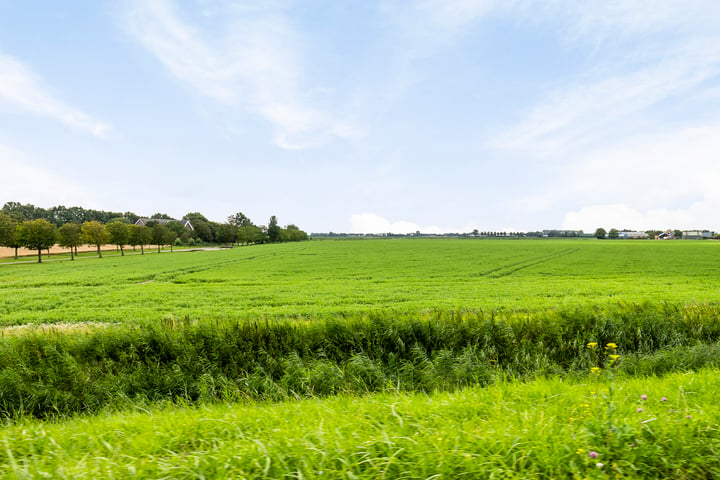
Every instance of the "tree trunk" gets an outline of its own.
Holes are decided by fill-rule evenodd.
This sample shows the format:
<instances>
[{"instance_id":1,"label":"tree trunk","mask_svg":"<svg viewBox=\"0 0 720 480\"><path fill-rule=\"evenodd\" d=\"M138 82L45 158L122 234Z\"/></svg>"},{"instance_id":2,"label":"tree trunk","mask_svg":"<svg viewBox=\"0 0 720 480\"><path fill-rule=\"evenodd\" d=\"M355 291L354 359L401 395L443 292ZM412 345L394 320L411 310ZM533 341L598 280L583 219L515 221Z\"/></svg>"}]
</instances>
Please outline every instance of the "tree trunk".
<instances>
[{"instance_id":1,"label":"tree trunk","mask_svg":"<svg viewBox=\"0 0 720 480\"><path fill-rule=\"evenodd\" d=\"M102 258L102 255L100 245L97 245L97 251L99 258Z\"/></svg>"},{"instance_id":2,"label":"tree trunk","mask_svg":"<svg viewBox=\"0 0 720 480\"><path fill-rule=\"evenodd\" d=\"M14 259L17 260L18 260L18 247L15 247L15 252Z\"/></svg>"},{"instance_id":3,"label":"tree trunk","mask_svg":"<svg viewBox=\"0 0 720 480\"><path fill-rule=\"evenodd\" d=\"M161 253L161 247L158 243L158 253Z\"/></svg>"},{"instance_id":4,"label":"tree trunk","mask_svg":"<svg viewBox=\"0 0 720 480\"><path fill-rule=\"evenodd\" d=\"M41 263L42 261L41 259L42 249L39 248L38 251L38 263Z\"/></svg>"},{"instance_id":5,"label":"tree trunk","mask_svg":"<svg viewBox=\"0 0 720 480\"><path fill-rule=\"evenodd\" d=\"M141 245L141 254L144 255L144 245Z\"/></svg>"},{"instance_id":6,"label":"tree trunk","mask_svg":"<svg viewBox=\"0 0 720 480\"><path fill-rule=\"evenodd\" d=\"M124 251L123 246L118 247L120 248L121 256L124 256Z\"/></svg>"},{"instance_id":7,"label":"tree trunk","mask_svg":"<svg viewBox=\"0 0 720 480\"><path fill-rule=\"evenodd\" d=\"M73 251L74 251L73 247L70 247L71 259L71 261L74 260L74 255Z\"/></svg>"}]
</instances>

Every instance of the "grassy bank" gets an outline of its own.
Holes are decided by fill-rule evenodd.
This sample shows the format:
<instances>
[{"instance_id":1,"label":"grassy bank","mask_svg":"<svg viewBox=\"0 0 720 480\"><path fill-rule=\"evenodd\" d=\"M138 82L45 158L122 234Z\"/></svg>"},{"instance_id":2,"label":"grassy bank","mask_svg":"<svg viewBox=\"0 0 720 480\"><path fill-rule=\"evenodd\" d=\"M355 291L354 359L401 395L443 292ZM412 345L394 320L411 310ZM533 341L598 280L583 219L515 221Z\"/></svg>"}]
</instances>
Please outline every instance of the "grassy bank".
<instances>
[{"instance_id":1,"label":"grassy bank","mask_svg":"<svg viewBox=\"0 0 720 480\"><path fill-rule=\"evenodd\" d=\"M444 391L468 385L487 385L502 377L528 379L540 375L587 375L591 367L606 367L607 357L590 354L586 344L615 342L623 359L615 369L626 375L656 374L716 365L720 356L720 307L713 305L679 307L668 304L620 304L611 309L577 309L528 313L467 311L426 313L424 318L375 315L359 315L315 321L219 322L167 321L157 326L114 325L79 329L29 329L0 338L0 415L11 418L24 415L43 417L98 411L107 406L160 401L198 402L250 399L267 400L384 391Z\"/></svg>"}]
</instances>

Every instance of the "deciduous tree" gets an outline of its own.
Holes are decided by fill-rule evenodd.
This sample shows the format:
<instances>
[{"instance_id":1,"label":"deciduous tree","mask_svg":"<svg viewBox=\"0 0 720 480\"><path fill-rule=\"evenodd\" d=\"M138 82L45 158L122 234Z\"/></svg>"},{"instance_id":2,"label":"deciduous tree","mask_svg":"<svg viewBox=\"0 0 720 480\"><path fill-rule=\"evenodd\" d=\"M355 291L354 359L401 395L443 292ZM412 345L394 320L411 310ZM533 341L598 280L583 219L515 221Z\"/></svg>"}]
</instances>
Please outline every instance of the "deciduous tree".
<instances>
[{"instance_id":1,"label":"deciduous tree","mask_svg":"<svg viewBox=\"0 0 720 480\"><path fill-rule=\"evenodd\" d=\"M17 236L20 243L27 248L38 251L38 263L41 263L41 256L42 250L47 249L54 245L56 240L56 230L55 226L46 220L42 219L37 219L30 221L26 221L20 224L17 229Z\"/></svg>"},{"instance_id":2,"label":"deciduous tree","mask_svg":"<svg viewBox=\"0 0 720 480\"><path fill-rule=\"evenodd\" d=\"M70 222L61 226L57 231L57 240L59 245L63 247L70 248L71 260L74 260L74 255L77 247L83 244L81 227L78 223Z\"/></svg>"},{"instance_id":3,"label":"deciduous tree","mask_svg":"<svg viewBox=\"0 0 720 480\"><path fill-rule=\"evenodd\" d=\"M268 237L270 242L274 243L280 239L281 229L278 223L276 216L274 215L270 217L268 225L267 230Z\"/></svg>"},{"instance_id":4,"label":"deciduous tree","mask_svg":"<svg viewBox=\"0 0 720 480\"><path fill-rule=\"evenodd\" d=\"M98 255L101 259L102 256L101 247L109 242L110 238L110 234L109 233L103 224L97 221L89 221L84 223L81 229L83 239L86 243L91 244L96 246Z\"/></svg>"},{"instance_id":5,"label":"deciduous tree","mask_svg":"<svg viewBox=\"0 0 720 480\"><path fill-rule=\"evenodd\" d=\"M129 225L129 229L128 244L134 247L141 246L141 253L144 254L144 245L151 243L152 239L152 233L151 229L146 226L134 225Z\"/></svg>"},{"instance_id":6,"label":"deciduous tree","mask_svg":"<svg viewBox=\"0 0 720 480\"><path fill-rule=\"evenodd\" d=\"M14 258L18 259L18 248L23 245L17 240L17 231L18 221L12 216L0 210L0 246L12 248L15 250Z\"/></svg>"},{"instance_id":7,"label":"deciduous tree","mask_svg":"<svg viewBox=\"0 0 720 480\"><path fill-rule=\"evenodd\" d=\"M129 238L129 225L122 221L114 221L109 223L105 226L109 234L109 242L117 246L120 250L122 256L124 256L124 246L128 244Z\"/></svg>"},{"instance_id":8,"label":"deciduous tree","mask_svg":"<svg viewBox=\"0 0 720 480\"><path fill-rule=\"evenodd\" d=\"M238 226L229 223L218 225L217 236L217 241L221 243L229 245L234 243L238 241Z\"/></svg>"},{"instance_id":9,"label":"deciduous tree","mask_svg":"<svg viewBox=\"0 0 720 480\"><path fill-rule=\"evenodd\" d=\"M171 245L171 252L172 250L172 245L177 235L165 225L156 224L151 227L152 233L152 243L158 247L158 253L162 252L161 251L161 247L165 245Z\"/></svg>"}]
</instances>

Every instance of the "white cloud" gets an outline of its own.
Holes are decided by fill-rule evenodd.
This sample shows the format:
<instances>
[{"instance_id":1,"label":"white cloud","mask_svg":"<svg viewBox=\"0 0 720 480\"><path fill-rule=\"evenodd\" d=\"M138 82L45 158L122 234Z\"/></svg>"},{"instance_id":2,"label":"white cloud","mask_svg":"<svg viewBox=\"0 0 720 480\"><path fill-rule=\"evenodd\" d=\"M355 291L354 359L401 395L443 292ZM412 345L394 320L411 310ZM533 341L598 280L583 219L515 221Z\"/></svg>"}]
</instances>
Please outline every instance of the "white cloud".
<instances>
[{"instance_id":1,"label":"white cloud","mask_svg":"<svg viewBox=\"0 0 720 480\"><path fill-rule=\"evenodd\" d=\"M53 119L69 127L87 132L97 137L103 138L109 136L112 130L110 126L77 109L67 105L53 96L28 66L10 56L0 53L0 103L4 103L25 112Z\"/></svg>"},{"instance_id":2,"label":"white cloud","mask_svg":"<svg viewBox=\"0 0 720 480\"><path fill-rule=\"evenodd\" d=\"M637 138L624 144L597 150L583 158L558 179L558 184L567 187L553 192L549 201L554 203L581 202L582 207L566 214L563 223L564 228L596 228L600 226L620 228L711 228L720 230L720 218L716 215L720 210L720 166L716 152L720 151L720 122L709 125Z\"/></svg>"},{"instance_id":3,"label":"white cloud","mask_svg":"<svg viewBox=\"0 0 720 480\"><path fill-rule=\"evenodd\" d=\"M563 222L562 229L578 229L588 232L592 232L597 228L601 227L607 230L611 228L636 230L643 231L651 229L655 230L678 229L684 230L699 229L709 229L715 231L720 231L720 222L707 220L713 218L720 207L719 199L713 199L695 203L688 208L682 209L657 209L641 210L617 204L592 205L575 212L568 213Z\"/></svg>"},{"instance_id":4,"label":"white cloud","mask_svg":"<svg viewBox=\"0 0 720 480\"><path fill-rule=\"evenodd\" d=\"M351 233L373 233L377 234L384 233L405 234L419 232L426 234L458 233L469 232L474 229L466 227L458 229L446 229L436 226L422 226L413 222L401 220L395 221L391 221L372 213L364 213L351 215Z\"/></svg>"},{"instance_id":5,"label":"white cloud","mask_svg":"<svg viewBox=\"0 0 720 480\"><path fill-rule=\"evenodd\" d=\"M44 205L73 204L87 204L89 197L88 192L76 185L71 179L53 172L47 169L35 166L33 158L26 154L11 147L0 144L0 191L3 195L5 201L16 201Z\"/></svg>"},{"instance_id":6,"label":"white cloud","mask_svg":"<svg viewBox=\"0 0 720 480\"><path fill-rule=\"evenodd\" d=\"M275 143L282 148L301 149L319 146L335 138L351 138L363 135L362 131L311 105L308 91L303 89L302 40L278 8L231 8L222 12L224 19L218 19L216 13L211 16L212 27L204 29L181 18L181 13L169 0L160 0L152 2L134 1L134 7L127 15L128 31L175 76L192 87L200 94L227 106L244 108L261 116L276 128Z\"/></svg>"}]
</instances>

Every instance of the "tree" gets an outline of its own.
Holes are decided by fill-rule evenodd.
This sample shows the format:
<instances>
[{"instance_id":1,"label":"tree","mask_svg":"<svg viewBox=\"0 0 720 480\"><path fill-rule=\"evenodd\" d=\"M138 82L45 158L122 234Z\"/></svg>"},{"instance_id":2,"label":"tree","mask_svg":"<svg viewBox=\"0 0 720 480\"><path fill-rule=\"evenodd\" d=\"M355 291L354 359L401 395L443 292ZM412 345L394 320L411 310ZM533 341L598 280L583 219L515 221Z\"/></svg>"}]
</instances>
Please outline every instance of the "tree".
<instances>
[{"instance_id":1,"label":"tree","mask_svg":"<svg viewBox=\"0 0 720 480\"><path fill-rule=\"evenodd\" d=\"M597 228L594 234L595 238L600 239L605 239L607 234L606 230L603 228Z\"/></svg>"},{"instance_id":2,"label":"tree","mask_svg":"<svg viewBox=\"0 0 720 480\"><path fill-rule=\"evenodd\" d=\"M23 245L17 240L17 231L18 221L12 216L0 210L0 246L6 246L4 247L14 248L15 252L14 258L18 259L18 248Z\"/></svg>"},{"instance_id":3,"label":"tree","mask_svg":"<svg viewBox=\"0 0 720 480\"><path fill-rule=\"evenodd\" d=\"M158 253L162 252L161 251L161 247L165 245L171 245L171 252L172 250L172 245L177 235L165 225L156 224L151 227L152 235L152 243L158 247Z\"/></svg>"},{"instance_id":4,"label":"tree","mask_svg":"<svg viewBox=\"0 0 720 480\"><path fill-rule=\"evenodd\" d=\"M301 230L294 224L290 224L285 227L284 231L284 235L287 241L303 241L308 239L307 233Z\"/></svg>"},{"instance_id":5,"label":"tree","mask_svg":"<svg viewBox=\"0 0 720 480\"><path fill-rule=\"evenodd\" d=\"M274 243L280 239L281 229L278 224L277 218L274 215L270 217L268 225L267 230L268 237L270 242Z\"/></svg>"},{"instance_id":6,"label":"tree","mask_svg":"<svg viewBox=\"0 0 720 480\"><path fill-rule=\"evenodd\" d=\"M134 225L129 225L128 245L133 246L134 250L137 245L141 246L141 254L144 254L144 245L151 243L152 239L152 232L150 228L146 226Z\"/></svg>"},{"instance_id":7,"label":"tree","mask_svg":"<svg viewBox=\"0 0 720 480\"><path fill-rule=\"evenodd\" d=\"M124 256L124 245L128 244L130 231L129 230L129 225L123 221L118 220L107 224L106 228L109 234L109 241L120 249L121 256Z\"/></svg>"},{"instance_id":8,"label":"tree","mask_svg":"<svg viewBox=\"0 0 720 480\"><path fill-rule=\"evenodd\" d=\"M229 223L218 225L217 233L216 237L218 242L228 245L238 242L238 226Z\"/></svg>"},{"instance_id":9,"label":"tree","mask_svg":"<svg viewBox=\"0 0 720 480\"><path fill-rule=\"evenodd\" d=\"M244 227L249 226L253 224L251 220L241 212L238 212L228 217L228 223L240 227Z\"/></svg>"},{"instance_id":10,"label":"tree","mask_svg":"<svg viewBox=\"0 0 720 480\"><path fill-rule=\"evenodd\" d=\"M608 238L611 239L618 239L619 235L619 233L617 229L613 228L608 232Z\"/></svg>"},{"instance_id":11,"label":"tree","mask_svg":"<svg viewBox=\"0 0 720 480\"><path fill-rule=\"evenodd\" d=\"M70 248L71 260L74 260L74 249L83 244L81 227L78 223L70 222L62 225L57 232L57 240L59 245L63 247Z\"/></svg>"},{"instance_id":12,"label":"tree","mask_svg":"<svg viewBox=\"0 0 720 480\"><path fill-rule=\"evenodd\" d=\"M17 236L20 243L27 248L38 251L38 263L41 263L41 254L43 249L47 249L55 244L56 236L55 226L46 220L42 219L38 219L30 221L26 221L20 224L17 229Z\"/></svg>"},{"instance_id":13,"label":"tree","mask_svg":"<svg viewBox=\"0 0 720 480\"><path fill-rule=\"evenodd\" d=\"M88 221L83 224L81 228L82 233L82 237L85 242L96 246L98 255L101 259L102 256L101 247L109 242L110 238L110 234L102 223L92 220L94 221Z\"/></svg>"},{"instance_id":14,"label":"tree","mask_svg":"<svg viewBox=\"0 0 720 480\"><path fill-rule=\"evenodd\" d=\"M198 212L192 212L185 215L182 219L189 221L194 227L193 234L195 238L198 238L205 242L212 242L214 238L212 228L209 221L205 216Z\"/></svg>"}]
</instances>

